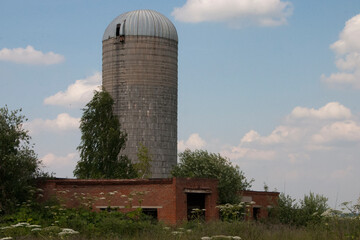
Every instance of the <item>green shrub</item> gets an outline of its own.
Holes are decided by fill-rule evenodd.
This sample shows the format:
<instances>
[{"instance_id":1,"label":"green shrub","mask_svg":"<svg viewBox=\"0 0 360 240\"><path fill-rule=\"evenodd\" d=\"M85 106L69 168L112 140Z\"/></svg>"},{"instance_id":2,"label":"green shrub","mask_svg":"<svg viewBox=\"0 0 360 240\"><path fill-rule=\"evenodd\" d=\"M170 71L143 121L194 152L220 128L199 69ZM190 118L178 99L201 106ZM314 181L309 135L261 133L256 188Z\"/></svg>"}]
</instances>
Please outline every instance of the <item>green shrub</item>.
<instances>
[{"instance_id":1,"label":"green shrub","mask_svg":"<svg viewBox=\"0 0 360 240\"><path fill-rule=\"evenodd\" d=\"M193 151L186 149L185 151L179 154L179 163L175 165L171 173L175 177L205 178L212 178L218 180L219 200L219 204L236 203L240 202L239 192L250 188L253 180L248 181L243 173L238 166L234 166L229 159L222 157L220 154L210 153L205 150L197 150Z\"/></svg>"},{"instance_id":2,"label":"green shrub","mask_svg":"<svg viewBox=\"0 0 360 240\"><path fill-rule=\"evenodd\" d=\"M246 214L246 210L249 209L249 205L247 209L246 205L247 206L244 202L241 202L237 204L229 204L229 203L222 205L218 205L217 208L218 208L220 212L220 216L221 220L230 222L244 220L245 214Z\"/></svg>"},{"instance_id":3,"label":"green shrub","mask_svg":"<svg viewBox=\"0 0 360 240\"><path fill-rule=\"evenodd\" d=\"M322 214L326 211L328 207L327 203L328 199L322 195L316 194L310 192L310 194L309 195L305 195L303 199L300 202L300 207L298 211L299 212L297 222L298 225L302 225L315 224L322 222L323 217Z\"/></svg>"},{"instance_id":4,"label":"green shrub","mask_svg":"<svg viewBox=\"0 0 360 240\"><path fill-rule=\"evenodd\" d=\"M94 212L85 208L67 209L56 203L48 204L50 203L27 202L20 206L17 211L12 214L8 214L0 217L0 238L11 236L13 237L26 236L31 236L36 237L41 236L47 238L53 236L62 237L79 233L86 238L101 238L104 236L111 236L113 237L122 235L131 236L144 231L149 231L154 225L150 218L142 213L141 208L127 213L122 213L118 211L110 211ZM32 225L39 225L38 229L33 230Z\"/></svg>"},{"instance_id":5,"label":"green shrub","mask_svg":"<svg viewBox=\"0 0 360 240\"><path fill-rule=\"evenodd\" d=\"M328 208L327 203L327 198L321 195L312 193L308 194L310 195L305 195L303 199L298 203L296 203L296 200L292 198L288 195L282 193L279 195L278 204L274 209L271 209L271 220L274 222L278 222L283 224L287 224L299 226L305 226L310 225L317 224L321 223L324 217L322 215L326 210Z\"/></svg>"},{"instance_id":6,"label":"green shrub","mask_svg":"<svg viewBox=\"0 0 360 240\"><path fill-rule=\"evenodd\" d=\"M30 196L34 190L35 183L35 179L39 177L45 177L49 175L44 173L40 169L42 162L37 157L30 142L31 138L23 127L23 124L26 120L25 116L21 115L21 110L9 111L8 107L6 106L0 108L0 214L9 213L13 212L19 204L30 199Z\"/></svg>"},{"instance_id":7,"label":"green shrub","mask_svg":"<svg viewBox=\"0 0 360 240\"><path fill-rule=\"evenodd\" d=\"M176 226L168 226L150 221L148 217L143 214L140 209L127 213L112 211L93 212L88 209L64 209L59 204L39 203L28 202L21 205L16 213L0 216L0 239L11 236L15 239L98 239L114 239L131 240L140 239L145 240L180 239L189 240L194 239L198 240L206 236L215 239L240 239L235 237L248 240L274 240L283 239L290 240L315 239L319 240L360 239L360 221L358 204L344 203L345 213L329 209L320 214L321 220L310 218L306 225L299 225L301 219L308 219L303 216L312 216L313 211L321 211L325 199L309 195L297 204L292 198L283 196L281 198L282 204L290 209L297 209L294 219L290 215L286 215L292 224L266 223L251 221L239 221L238 214L242 209L247 210L244 206L228 204L223 212L224 217L231 221L216 221L212 222L192 221ZM315 224L310 224L313 220Z\"/></svg>"}]
</instances>

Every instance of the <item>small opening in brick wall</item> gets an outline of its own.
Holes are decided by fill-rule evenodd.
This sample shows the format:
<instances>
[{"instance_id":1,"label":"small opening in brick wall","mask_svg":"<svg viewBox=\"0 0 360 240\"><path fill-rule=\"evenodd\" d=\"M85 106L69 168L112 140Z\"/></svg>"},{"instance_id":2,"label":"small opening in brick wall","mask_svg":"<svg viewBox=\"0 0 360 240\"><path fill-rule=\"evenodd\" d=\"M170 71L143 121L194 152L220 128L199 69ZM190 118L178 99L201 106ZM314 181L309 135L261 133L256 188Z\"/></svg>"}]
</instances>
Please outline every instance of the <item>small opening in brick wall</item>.
<instances>
[{"instance_id":1,"label":"small opening in brick wall","mask_svg":"<svg viewBox=\"0 0 360 240\"><path fill-rule=\"evenodd\" d=\"M156 208L142 208L142 211L144 214L149 216L156 220L158 219L158 213Z\"/></svg>"},{"instance_id":2,"label":"small opening in brick wall","mask_svg":"<svg viewBox=\"0 0 360 240\"><path fill-rule=\"evenodd\" d=\"M112 207L103 207L99 208L100 210L101 211L114 212L119 210L119 209L115 207L116 208Z\"/></svg>"},{"instance_id":3,"label":"small opening in brick wall","mask_svg":"<svg viewBox=\"0 0 360 240\"><path fill-rule=\"evenodd\" d=\"M205 195L207 194L201 193L187 193L187 212L188 220L192 220L200 218L201 219L205 219L205 211L202 209L205 209Z\"/></svg>"},{"instance_id":4,"label":"small opening in brick wall","mask_svg":"<svg viewBox=\"0 0 360 240\"><path fill-rule=\"evenodd\" d=\"M254 220L258 220L260 213L260 208L258 207L254 207L253 210L253 218Z\"/></svg>"}]
</instances>

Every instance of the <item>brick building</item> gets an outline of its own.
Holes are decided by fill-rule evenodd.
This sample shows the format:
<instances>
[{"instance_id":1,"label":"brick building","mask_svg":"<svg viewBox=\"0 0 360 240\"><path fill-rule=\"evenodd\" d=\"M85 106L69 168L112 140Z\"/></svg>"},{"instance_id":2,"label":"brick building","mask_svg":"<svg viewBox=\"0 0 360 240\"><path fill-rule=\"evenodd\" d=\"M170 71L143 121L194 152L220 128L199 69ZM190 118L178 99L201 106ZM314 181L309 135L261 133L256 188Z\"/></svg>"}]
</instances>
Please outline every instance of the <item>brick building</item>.
<instances>
[{"instance_id":1,"label":"brick building","mask_svg":"<svg viewBox=\"0 0 360 240\"><path fill-rule=\"evenodd\" d=\"M68 207L76 207L83 205L90 207L95 211L106 210L108 207L113 208L117 208L121 211L129 211L141 207L146 214L151 215L168 224L176 224L187 220L189 215L194 208L205 209L204 217L206 221L219 219L219 214L216 206L218 198L217 180L213 179L167 178L169 179L133 179L111 180L95 180L63 179L47 180L38 184L44 191L44 200L54 197L59 199Z\"/></svg>"},{"instance_id":2,"label":"brick building","mask_svg":"<svg viewBox=\"0 0 360 240\"><path fill-rule=\"evenodd\" d=\"M133 210L137 208L142 208L143 212L154 217L160 221L169 224L177 224L186 221L190 218L192 209L196 208L201 209L205 209L203 218L207 221L219 219L219 212L216 207L218 199L218 181L214 179L172 178L165 179L121 179L111 180L107 179L97 180L67 179L61 179L47 180L39 183L39 187L44 190L44 198L45 200L55 197L68 207L77 207L81 206L90 207L95 211L107 210L109 208L118 209L124 212ZM256 202L251 204L249 215L245 218L248 220L254 220L263 219L268 217L269 209L277 205L279 193L275 192L251 191L241 191L242 201L247 203Z\"/></svg>"},{"instance_id":3,"label":"brick building","mask_svg":"<svg viewBox=\"0 0 360 240\"><path fill-rule=\"evenodd\" d=\"M254 202L254 204L251 204L250 213L248 217L248 219L257 220L267 218L269 213L269 209L270 209L277 205L279 194L279 192L275 192L255 191L242 191L241 194L242 198L242 202L244 202L249 203Z\"/></svg>"}]
</instances>

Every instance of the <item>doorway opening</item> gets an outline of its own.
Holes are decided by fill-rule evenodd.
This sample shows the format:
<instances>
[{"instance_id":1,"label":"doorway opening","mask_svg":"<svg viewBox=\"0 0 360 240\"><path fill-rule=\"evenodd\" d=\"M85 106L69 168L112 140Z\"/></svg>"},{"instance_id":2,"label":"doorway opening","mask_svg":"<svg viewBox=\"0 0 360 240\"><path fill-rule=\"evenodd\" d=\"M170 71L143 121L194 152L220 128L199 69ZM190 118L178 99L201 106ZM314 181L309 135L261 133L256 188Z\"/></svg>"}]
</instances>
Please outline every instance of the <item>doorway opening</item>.
<instances>
[{"instance_id":1,"label":"doorway opening","mask_svg":"<svg viewBox=\"0 0 360 240\"><path fill-rule=\"evenodd\" d=\"M187 193L187 216L188 220L201 220L199 219L205 220L205 194L203 193Z\"/></svg>"},{"instance_id":2,"label":"doorway opening","mask_svg":"<svg viewBox=\"0 0 360 240\"><path fill-rule=\"evenodd\" d=\"M253 210L253 219L257 221L259 218L260 212L260 208L258 207L254 207Z\"/></svg>"}]
</instances>

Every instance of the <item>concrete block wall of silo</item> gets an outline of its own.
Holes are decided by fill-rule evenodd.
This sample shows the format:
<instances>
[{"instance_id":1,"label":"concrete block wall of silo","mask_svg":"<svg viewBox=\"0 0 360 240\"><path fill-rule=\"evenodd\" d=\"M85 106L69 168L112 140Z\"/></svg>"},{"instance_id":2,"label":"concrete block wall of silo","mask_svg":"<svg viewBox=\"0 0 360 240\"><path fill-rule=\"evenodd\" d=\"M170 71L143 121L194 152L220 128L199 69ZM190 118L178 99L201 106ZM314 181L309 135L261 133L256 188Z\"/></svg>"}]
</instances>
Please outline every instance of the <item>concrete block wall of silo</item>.
<instances>
[{"instance_id":1,"label":"concrete block wall of silo","mask_svg":"<svg viewBox=\"0 0 360 240\"><path fill-rule=\"evenodd\" d=\"M178 42L171 39L148 36L125 36L124 41L120 41L120 37L114 37L103 41L103 86L105 90L109 92L115 101L114 112L118 117L122 128L128 135L125 151L121 153L126 155L131 159L133 163L137 163L137 154L139 145L142 144L148 148L153 161L151 166L152 178L162 178L169 177L171 170L177 161L177 98L178 84L177 75L178 64L177 60L178 52Z\"/></svg>"}]
</instances>

